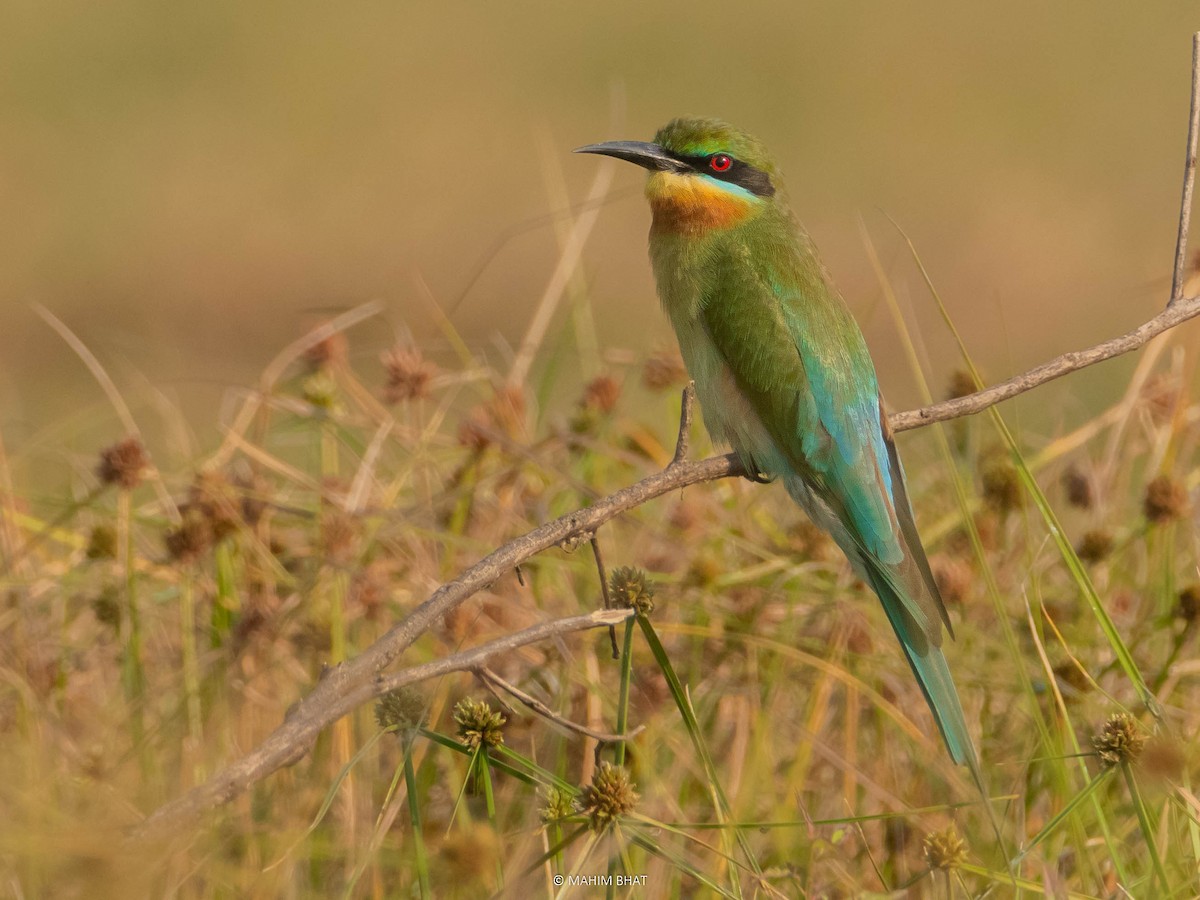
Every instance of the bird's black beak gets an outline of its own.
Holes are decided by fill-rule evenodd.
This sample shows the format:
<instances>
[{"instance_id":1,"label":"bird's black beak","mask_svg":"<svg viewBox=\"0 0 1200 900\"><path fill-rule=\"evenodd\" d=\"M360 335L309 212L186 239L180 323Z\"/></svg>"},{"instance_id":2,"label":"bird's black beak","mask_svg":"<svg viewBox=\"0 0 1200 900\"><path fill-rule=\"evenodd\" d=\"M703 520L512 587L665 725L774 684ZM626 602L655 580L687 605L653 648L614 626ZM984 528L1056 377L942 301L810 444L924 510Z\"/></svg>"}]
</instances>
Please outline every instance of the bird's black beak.
<instances>
[{"instance_id":1,"label":"bird's black beak","mask_svg":"<svg viewBox=\"0 0 1200 900\"><path fill-rule=\"evenodd\" d=\"M687 168L662 147L654 143L634 141L613 141L584 146L575 149L575 153L588 153L605 155L628 161L647 169L654 171L679 172Z\"/></svg>"}]
</instances>

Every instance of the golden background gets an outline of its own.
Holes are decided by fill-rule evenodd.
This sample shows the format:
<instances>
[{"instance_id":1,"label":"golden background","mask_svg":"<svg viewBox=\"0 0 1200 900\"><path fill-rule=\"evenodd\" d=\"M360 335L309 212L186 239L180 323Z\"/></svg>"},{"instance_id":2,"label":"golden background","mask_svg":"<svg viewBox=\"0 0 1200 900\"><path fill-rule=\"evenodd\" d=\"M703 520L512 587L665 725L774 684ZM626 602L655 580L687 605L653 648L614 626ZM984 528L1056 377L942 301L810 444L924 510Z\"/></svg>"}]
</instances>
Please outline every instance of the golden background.
<instances>
[{"instance_id":1,"label":"golden background","mask_svg":"<svg viewBox=\"0 0 1200 900\"><path fill-rule=\"evenodd\" d=\"M583 198L600 163L568 152L579 144L608 139L648 139L665 120L683 113L720 115L759 135L782 161L792 199L869 337L891 403L908 407L918 400L862 243L861 218L924 339L939 377L954 363L954 350L886 213L909 233L985 371L994 379L1135 325L1165 303L1173 251L1187 114L1190 36L1197 18L1180 5L889 3L421 3L67 2L8 3L0 39L0 421L9 450L34 454L78 439L90 449L117 427L90 375L30 307L39 302L64 319L113 372L146 427L180 412L202 447L216 440L220 404L231 388L249 383L285 343L333 311L378 298L387 315L353 332L352 349L365 364L406 329L435 357L448 351L421 295L422 281L479 356L503 368L554 268L560 234L548 223L511 234L464 297L468 278L511 230ZM670 341L646 264L640 171L621 166L581 264L603 345L641 353Z\"/></svg>"}]
</instances>

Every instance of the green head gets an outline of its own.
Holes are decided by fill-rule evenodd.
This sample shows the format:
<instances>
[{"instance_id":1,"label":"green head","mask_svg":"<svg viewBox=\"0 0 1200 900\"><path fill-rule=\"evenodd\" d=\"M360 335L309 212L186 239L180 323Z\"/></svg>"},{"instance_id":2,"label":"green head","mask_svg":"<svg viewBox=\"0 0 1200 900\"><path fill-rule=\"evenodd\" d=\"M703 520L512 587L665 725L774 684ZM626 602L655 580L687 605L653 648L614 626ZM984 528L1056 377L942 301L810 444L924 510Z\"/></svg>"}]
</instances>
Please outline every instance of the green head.
<instances>
[{"instance_id":1,"label":"green head","mask_svg":"<svg viewBox=\"0 0 1200 900\"><path fill-rule=\"evenodd\" d=\"M729 228L757 217L762 211L774 205L778 186L778 170L759 140L720 120L708 118L678 118L659 130L653 142L618 141L585 146L575 151L607 155L635 163L650 171L646 192L652 206L655 230L700 234L715 228Z\"/></svg>"}]
</instances>

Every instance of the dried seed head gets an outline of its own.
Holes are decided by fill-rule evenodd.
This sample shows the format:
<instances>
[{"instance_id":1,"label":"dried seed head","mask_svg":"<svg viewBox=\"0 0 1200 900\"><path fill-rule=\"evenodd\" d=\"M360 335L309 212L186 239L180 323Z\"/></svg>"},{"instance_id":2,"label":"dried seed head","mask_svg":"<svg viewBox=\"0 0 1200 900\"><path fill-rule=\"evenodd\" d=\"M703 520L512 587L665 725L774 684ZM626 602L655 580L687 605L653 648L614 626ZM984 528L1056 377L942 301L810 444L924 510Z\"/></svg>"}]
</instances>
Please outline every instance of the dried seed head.
<instances>
[{"instance_id":1,"label":"dried seed head","mask_svg":"<svg viewBox=\"0 0 1200 900\"><path fill-rule=\"evenodd\" d=\"M1007 451L1000 448L993 448L992 450L981 454L978 464L985 503L997 512L1006 513L1021 508L1023 497L1019 473Z\"/></svg>"},{"instance_id":2,"label":"dried seed head","mask_svg":"<svg viewBox=\"0 0 1200 900\"><path fill-rule=\"evenodd\" d=\"M654 588L645 571L635 567L620 567L613 571L610 578L610 593L614 601L621 606L634 609L638 615L646 616L654 610Z\"/></svg>"},{"instance_id":3,"label":"dried seed head","mask_svg":"<svg viewBox=\"0 0 1200 900\"><path fill-rule=\"evenodd\" d=\"M601 413L610 413L615 409L621 393L621 385L616 379L608 375L600 375L590 381L585 387L581 401L582 406L586 409L596 410Z\"/></svg>"},{"instance_id":4,"label":"dried seed head","mask_svg":"<svg viewBox=\"0 0 1200 900\"><path fill-rule=\"evenodd\" d=\"M457 703L454 709L453 716L458 726L458 736L469 747L473 749L498 746L504 743L502 727L506 721L506 717L498 711L493 710L486 701L476 701L469 698L465 698Z\"/></svg>"},{"instance_id":5,"label":"dried seed head","mask_svg":"<svg viewBox=\"0 0 1200 900\"><path fill-rule=\"evenodd\" d=\"M607 829L620 817L632 811L640 798L633 785L629 770L603 761L594 773L591 784L583 787L578 798L579 809L589 818L592 830L601 831Z\"/></svg>"},{"instance_id":6,"label":"dried seed head","mask_svg":"<svg viewBox=\"0 0 1200 900\"><path fill-rule=\"evenodd\" d=\"M1189 501L1186 489L1182 483L1164 474L1155 478L1147 485L1143 505L1145 516L1152 524L1163 524L1178 519L1187 512Z\"/></svg>"},{"instance_id":7,"label":"dried seed head","mask_svg":"<svg viewBox=\"0 0 1200 900\"><path fill-rule=\"evenodd\" d=\"M1190 624L1195 622L1200 616L1200 584L1193 583L1182 589L1178 594L1176 610L1176 616Z\"/></svg>"},{"instance_id":8,"label":"dried seed head","mask_svg":"<svg viewBox=\"0 0 1200 900\"><path fill-rule=\"evenodd\" d=\"M268 483L263 479L247 475L236 477L235 484L241 494L240 503L242 521L248 526L253 527L260 521L270 505L270 495Z\"/></svg>"},{"instance_id":9,"label":"dried seed head","mask_svg":"<svg viewBox=\"0 0 1200 900\"><path fill-rule=\"evenodd\" d=\"M492 442L488 432L493 427L486 406L475 406L459 424L457 436L460 445L477 452L484 450Z\"/></svg>"},{"instance_id":10,"label":"dried seed head","mask_svg":"<svg viewBox=\"0 0 1200 900\"><path fill-rule=\"evenodd\" d=\"M948 604L961 604L967 597L974 579L974 574L969 563L962 559L944 554L937 554L930 561L930 566L943 601Z\"/></svg>"},{"instance_id":11,"label":"dried seed head","mask_svg":"<svg viewBox=\"0 0 1200 900\"><path fill-rule=\"evenodd\" d=\"M1072 505L1082 509L1089 509L1093 507L1095 502L1095 493L1092 478L1077 465L1072 465L1063 473L1062 482L1068 502Z\"/></svg>"},{"instance_id":12,"label":"dried seed head","mask_svg":"<svg viewBox=\"0 0 1200 900\"><path fill-rule=\"evenodd\" d=\"M140 440L135 437L129 437L101 451L99 463L96 470L97 476L105 486L114 484L124 490L132 490L141 483L143 471L149 463L149 459Z\"/></svg>"},{"instance_id":13,"label":"dried seed head","mask_svg":"<svg viewBox=\"0 0 1200 900\"><path fill-rule=\"evenodd\" d=\"M420 399L428 396L431 381L438 373L437 365L425 359L417 348L398 345L381 355L381 361L385 369L387 377L385 392L386 403L393 404Z\"/></svg>"},{"instance_id":14,"label":"dried seed head","mask_svg":"<svg viewBox=\"0 0 1200 900\"><path fill-rule=\"evenodd\" d=\"M945 396L945 400L952 400L971 395L977 391L975 379L969 371L960 369L952 372L948 384Z\"/></svg>"},{"instance_id":15,"label":"dried seed head","mask_svg":"<svg viewBox=\"0 0 1200 900\"><path fill-rule=\"evenodd\" d=\"M111 525L97 525L91 529L85 556L90 560L115 558L117 547L117 538L116 531Z\"/></svg>"},{"instance_id":16,"label":"dried seed head","mask_svg":"<svg viewBox=\"0 0 1200 900\"><path fill-rule=\"evenodd\" d=\"M560 788L550 788L545 795L546 801L540 812L541 821L548 824L568 818L576 813L575 800L573 793L568 790Z\"/></svg>"},{"instance_id":17,"label":"dried seed head","mask_svg":"<svg viewBox=\"0 0 1200 900\"><path fill-rule=\"evenodd\" d=\"M210 521L201 511L191 506L181 508L182 520L177 527L168 531L164 539L167 551L172 560L184 563L193 563L212 546L213 540L213 533Z\"/></svg>"},{"instance_id":18,"label":"dried seed head","mask_svg":"<svg viewBox=\"0 0 1200 900\"><path fill-rule=\"evenodd\" d=\"M344 332L335 332L307 349L304 353L304 360L310 371L318 371L340 365L345 362L348 355L348 341Z\"/></svg>"},{"instance_id":19,"label":"dried seed head","mask_svg":"<svg viewBox=\"0 0 1200 900\"><path fill-rule=\"evenodd\" d=\"M676 349L660 351L648 357L643 366L641 380L646 388L653 391L663 391L684 384L687 379L687 371L681 356Z\"/></svg>"},{"instance_id":20,"label":"dried seed head","mask_svg":"<svg viewBox=\"0 0 1200 900\"><path fill-rule=\"evenodd\" d=\"M389 568L386 564L377 561L370 564L356 572L351 582L349 596L352 603L362 609L368 619L374 620L381 614L390 591Z\"/></svg>"},{"instance_id":21,"label":"dried seed head","mask_svg":"<svg viewBox=\"0 0 1200 900\"><path fill-rule=\"evenodd\" d=\"M417 690L411 687L404 687L389 692L380 697L375 706L375 718L380 728L391 729L402 739L410 738L424 723L426 714L426 706L423 698Z\"/></svg>"},{"instance_id":22,"label":"dried seed head","mask_svg":"<svg viewBox=\"0 0 1200 900\"><path fill-rule=\"evenodd\" d=\"M1150 417L1155 424L1161 425L1169 421L1174 413L1180 396L1180 387L1177 379L1169 373L1159 372L1147 379L1142 389L1140 398L1145 404Z\"/></svg>"},{"instance_id":23,"label":"dried seed head","mask_svg":"<svg viewBox=\"0 0 1200 900\"><path fill-rule=\"evenodd\" d=\"M118 591L115 585L108 584L101 591L92 601L92 610L98 621L116 631L120 629L122 614Z\"/></svg>"},{"instance_id":24,"label":"dried seed head","mask_svg":"<svg viewBox=\"0 0 1200 900\"><path fill-rule=\"evenodd\" d=\"M960 866L967 861L967 844L957 833L955 827L952 825L943 830L929 833L924 839L923 848L926 859L930 867L937 870L950 870Z\"/></svg>"},{"instance_id":25,"label":"dried seed head","mask_svg":"<svg viewBox=\"0 0 1200 900\"><path fill-rule=\"evenodd\" d=\"M1110 716L1099 733L1093 736L1092 743L1095 750L1107 768L1123 762L1131 762L1139 756L1147 738L1141 731L1135 719L1127 713L1117 713Z\"/></svg>"},{"instance_id":26,"label":"dried seed head","mask_svg":"<svg viewBox=\"0 0 1200 900\"><path fill-rule=\"evenodd\" d=\"M204 471L197 474L189 490L188 505L194 508L209 521L214 541L219 541L239 528L242 524L242 498L238 491L223 474L217 471Z\"/></svg>"},{"instance_id":27,"label":"dried seed head","mask_svg":"<svg viewBox=\"0 0 1200 900\"><path fill-rule=\"evenodd\" d=\"M500 429L512 437L519 437L524 433L527 408L526 395L519 385L506 385L497 390L489 404L489 411L492 422Z\"/></svg>"},{"instance_id":28,"label":"dried seed head","mask_svg":"<svg viewBox=\"0 0 1200 900\"><path fill-rule=\"evenodd\" d=\"M725 567L721 559L709 552L702 552L693 558L685 576L685 584L701 587L711 587L725 571Z\"/></svg>"},{"instance_id":29,"label":"dried seed head","mask_svg":"<svg viewBox=\"0 0 1200 900\"><path fill-rule=\"evenodd\" d=\"M321 551L326 561L336 566L345 566L354 561L359 551L361 531L361 522L354 516L337 507L329 506L321 517L320 528Z\"/></svg>"},{"instance_id":30,"label":"dried seed head","mask_svg":"<svg viewBox=\"0 0 1200 900\"><path fill-rule=\"evenodd\" d=\"M1110 531L1102 529L1093 529L1085 533L1076 549L1077 554L1082 561L1094 564L1102 561L1110 555L1114 546L1114 539Z\"/></svg>"},{"instance_id":31,"label":"dried seed head","mask_svg":"<svg viewBox=\"0 0 1200 900\"><path fill-rule=\"evenodd\" d=\"M492 439L488 432L497 431L516 439L523 434L526 411L526 400L520 387L510 385L500 388L490 400L473 408L459 425L458 440L460 444L476 451L481 451L491 443Z\"/></svg>"}]
</instances>

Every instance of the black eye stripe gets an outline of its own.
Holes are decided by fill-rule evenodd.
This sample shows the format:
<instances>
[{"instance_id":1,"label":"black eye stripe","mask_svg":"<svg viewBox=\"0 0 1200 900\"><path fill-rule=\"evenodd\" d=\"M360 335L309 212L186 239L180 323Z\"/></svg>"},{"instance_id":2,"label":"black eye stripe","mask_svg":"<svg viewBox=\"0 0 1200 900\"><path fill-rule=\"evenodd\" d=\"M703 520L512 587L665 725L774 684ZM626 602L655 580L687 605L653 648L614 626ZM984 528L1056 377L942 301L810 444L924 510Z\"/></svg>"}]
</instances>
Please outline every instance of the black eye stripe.
<instances>
[{"instance_id":1,"label":"black eye stripe","mask_svg":"<svg viewBox=\"0 0 1200 900\"><path fill-rule=\"evenodd\" d=\"M775 193L775 188L767 173L750 165L730 154L719 151L717 153L702 155L676 155L677 159L695 173L704 175L740 186L758 196L769 197ZM731 163L728 168L722 171L714 170L710 164L712 159L717 156L727 157Z\"/></svg>"}]
</instances>

